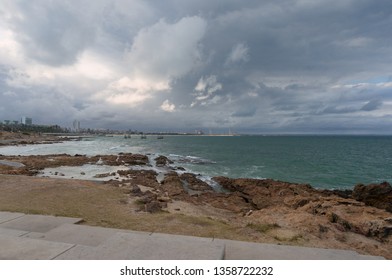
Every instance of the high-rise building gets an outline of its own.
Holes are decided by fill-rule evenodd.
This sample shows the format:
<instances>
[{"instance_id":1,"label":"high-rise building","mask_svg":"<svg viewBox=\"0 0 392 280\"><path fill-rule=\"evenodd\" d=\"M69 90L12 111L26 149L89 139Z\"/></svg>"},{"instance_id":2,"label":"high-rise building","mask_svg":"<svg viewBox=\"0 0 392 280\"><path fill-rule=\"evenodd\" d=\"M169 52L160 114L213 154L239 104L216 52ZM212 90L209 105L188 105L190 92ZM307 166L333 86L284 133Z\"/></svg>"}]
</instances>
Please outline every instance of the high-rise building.
<instances>
[{"instance_id":1,"label":"high-rise building","mask_svg":"<svg viewBox=\"0 0 392 280\"><path fill-rule=\"evenodd\" d=\"M80 130L80 121L76 120L74 120L73 123L73 128L75 132L79 132Z\"/></svg>"},{"instance_id":2,"label":"high-rise building","mask_svg":"<svg viewBox=\"0 0 392 280\"><path fill-rule=\"evenodd\" d=\"M32 118L31 118L24 116L21 118L21 123L24 125L32 125Z\"/></svg>"}]
</instances>

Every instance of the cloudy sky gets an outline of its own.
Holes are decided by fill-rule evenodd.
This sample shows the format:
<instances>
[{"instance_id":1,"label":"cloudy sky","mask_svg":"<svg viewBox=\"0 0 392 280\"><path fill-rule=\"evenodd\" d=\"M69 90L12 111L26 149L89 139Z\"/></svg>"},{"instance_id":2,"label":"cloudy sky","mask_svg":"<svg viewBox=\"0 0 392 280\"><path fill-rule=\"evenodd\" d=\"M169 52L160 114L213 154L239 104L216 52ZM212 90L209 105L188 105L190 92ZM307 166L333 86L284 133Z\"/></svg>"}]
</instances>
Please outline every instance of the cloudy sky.
<instances>
[{"instance_id":1,"label":"cloudy sky","mask_svg":"<svg viewBox=\"0 0 392 280\"><path fill-rule=\"evenodd\" d=\"M80 120L82 127L170 131L192 131L196 129L217 132L230 130L245 133L392 133L392 1L388 0L190 0L61 0L0 0L0 119L20 119L22 115L32 117L35 124L55 124L70 128L74 119Z\"/></svg>"}]
</instances>

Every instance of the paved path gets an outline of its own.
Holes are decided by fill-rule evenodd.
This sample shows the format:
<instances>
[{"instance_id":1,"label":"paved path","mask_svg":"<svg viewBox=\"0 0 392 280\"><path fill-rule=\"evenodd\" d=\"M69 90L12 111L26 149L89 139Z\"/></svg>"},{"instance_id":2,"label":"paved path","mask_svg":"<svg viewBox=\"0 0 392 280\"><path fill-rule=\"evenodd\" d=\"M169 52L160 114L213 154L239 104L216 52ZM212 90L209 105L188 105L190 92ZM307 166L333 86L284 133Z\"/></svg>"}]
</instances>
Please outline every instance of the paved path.
<instances>
[{"instance_id":1,"label":"paved path","mask_svg":"<svg viewBox=\"0 0 392 280\"><path fill-rule=\"evenodd\" d=\"M38 215L27 215L22 213L0 212L0 259L25 260L39 259L104 260L120 260L124 259L147 260L175 259L188 260L229 259L235 260L252 259L261 259L286 260L290 259L317 260L329 260L384 259L381 257L361 255L354 251L312 248L255 243L217 239L144 232L138 232L126 230L78 225L81 219Z\"/></svg>"}]
</instances>

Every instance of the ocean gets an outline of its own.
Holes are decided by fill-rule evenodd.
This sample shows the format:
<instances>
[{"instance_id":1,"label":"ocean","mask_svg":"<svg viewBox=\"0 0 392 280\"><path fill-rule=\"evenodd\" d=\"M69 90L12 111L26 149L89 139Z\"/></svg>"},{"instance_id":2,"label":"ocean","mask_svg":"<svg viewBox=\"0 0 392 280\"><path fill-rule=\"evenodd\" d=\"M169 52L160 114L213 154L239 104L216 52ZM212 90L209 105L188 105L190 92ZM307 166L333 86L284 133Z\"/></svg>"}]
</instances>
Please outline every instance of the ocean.
<instances>
[{"instance_id":1,"label":"ocean","mask_svg":"<svg viewBox=\"0 0 392 280\"><path fill-rule=\"evenodd\" d=\"M0 147L0 154L7 155L57 154L61 153L94 155L99 154L114 154L125 152L149 154L152 158L157 155L165 155L174 161L174 165L184 167L187 171L199 174L208 178L215 176L225 176L235 178L269 178L296 183L307 183L316 188L329 189L351 189L358 183L366 184L392 180L392 136L386 136L164 136L164 139L159 139L155 136L148 136L144 140L139 136L134 135L126 139L122 136L85 138L80 141L68 141L63 143L19 146Z\"/></svg>"}]
</instances>

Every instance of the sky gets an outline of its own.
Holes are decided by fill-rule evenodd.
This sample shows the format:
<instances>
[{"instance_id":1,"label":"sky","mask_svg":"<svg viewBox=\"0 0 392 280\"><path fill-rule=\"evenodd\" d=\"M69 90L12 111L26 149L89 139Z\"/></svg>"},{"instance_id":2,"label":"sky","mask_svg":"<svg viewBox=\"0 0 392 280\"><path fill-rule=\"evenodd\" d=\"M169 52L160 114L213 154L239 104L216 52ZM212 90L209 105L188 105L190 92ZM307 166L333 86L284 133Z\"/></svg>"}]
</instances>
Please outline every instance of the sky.
<instances>
[{"instance_id":1,"label":"sky","mask_svg":"<svg viewBox=\"0 0 392 280\"><path fill-rule=\"evenodd\" d=\"M142 131L168 131L191 132L197 129L219 133L230 130L241 133L372 134L392 134L392 1L388 0L187 0L61 0L0 0L0 120L19 120L23 116L31 117L36 124L56 124L70 128L74 120L79 120L82 128L132 129Z\"/></svg>"}]
</instances>

